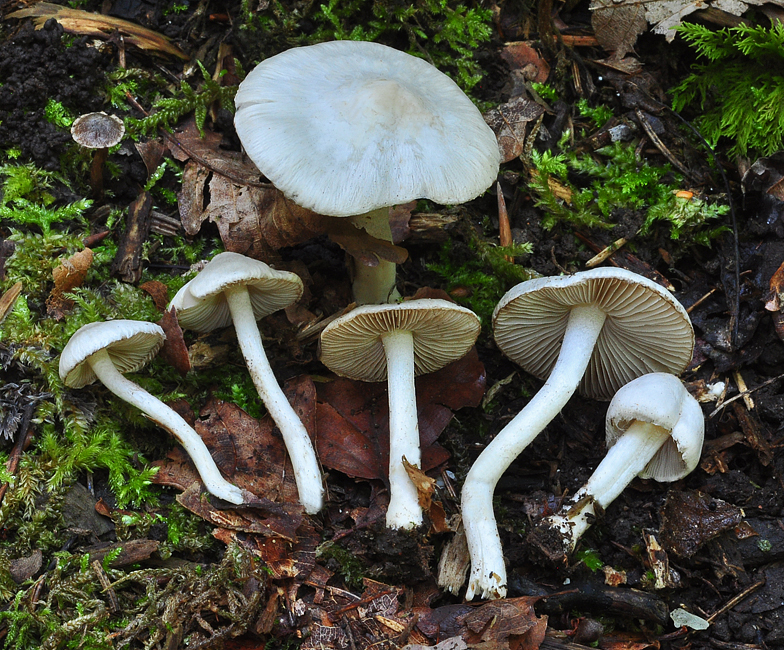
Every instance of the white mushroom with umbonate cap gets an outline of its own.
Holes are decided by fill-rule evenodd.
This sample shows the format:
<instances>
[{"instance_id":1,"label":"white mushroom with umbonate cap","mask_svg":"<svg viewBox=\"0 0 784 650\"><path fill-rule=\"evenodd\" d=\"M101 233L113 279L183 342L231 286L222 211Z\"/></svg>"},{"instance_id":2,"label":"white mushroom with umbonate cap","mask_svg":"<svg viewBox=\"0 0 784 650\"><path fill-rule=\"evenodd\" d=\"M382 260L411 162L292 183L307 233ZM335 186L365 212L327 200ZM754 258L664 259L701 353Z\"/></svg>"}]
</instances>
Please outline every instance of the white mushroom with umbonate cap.
<instances>
[{"instance_id":1,"label":"white mushroom with umbonate cap","mask_svg":"<svg viewBox=\"0 0 784 650\"><path fill-rule=\"evenodd\" d=\"M357 308L328 325L321 334L321 361L336 374L356 380L373 382L387 379L389 400L389 433L390 437L389 470L390 500L386 521L389 528L409 529L422 524L423 516L416 489L403 464L403 458L413 465L420 466L421 459L417 409L414 376L433 372L466 355L474 344L480 329L479 318L469 310L442 299L420 299L393 305L367 305Z\"/></svg>"},{"instance_id":2,"label":"white mushroom with umbonate cap","mask_svg":"<svg viewBox=\"0 0 784 650\"><path fill-rule=\"evenodd\" d=\"M546 380L544 385L525 407L485 448L469 471L462 492L462 512L472 563L466 599L478 595L493 598L503 597L506 592L506 573L500 539L493 513L492 498L496 483L512 462L560 411L576 390L591 398L609 400L619 387L642 374L659 371L681 373L691 358L694 336L687 312L666 290L647 278L621 269L601 268L566 276L534 279L517 285L502 298L494 311L494 336L501 351L533 375Z\"/></svg>"},{"instance_id":3,"label":"white mushroom with umbonate cap","mask_svg":"<svg viewBox=\"0 0 784 650\"><path fill-rule=\"evenodd\" d=\"M65 385L74 388L81 388L97 380L118 397L138 408L150 419L171 433L184 448L194 463L205 486L210 493L233 504L253 503L256 499L252 494L230 483L223 478L202 439L179 414L139 386L124 377L122 373L139 371L158 352L166 337L161 327L153 323L127 320L116 320L89 324L82 327L72 336L61 353L58 373Z\"/></svg>"},{"instance_id":4,"label":"white mushroom with umbonate cap","mask_svg":"<svg viewBox=\"0 0 784 650\"><path fill-rule=\"evenodd\" d=\"M287 50L260 63L240 85L236 98L235 128L250 159L274 185L299 205L325 215L351 218L353 224L377 238L392 242L388 217L389 207L423 197L442 204L462 203L478 196L495 181L501 161L496 138L477 108L453 80L425 61L376 42L336 41ZM381 260L377 266L354 265L354 296L359 304L388 302L395 294L395 264Z\"/></svg>"},{"instance_id":5,"label":"white mushroom with umbonate cap","mask_svg":"<svg viewBox=\"0 0 784 650\"><path fill-rule=\"evenodd\" d=\"M551 557L566 556L574 550L577 541L590 526L599 508L605 509L636 476L663 482L673 482L686 476L697 466L701 454L704 432L704 417L697 400L690 395L680 380L673 375L664 373L651 373L635 379L621 388L610 403L606 417L606 436L607 454L584 486L578 490L557 515L545 518L535 529L534 536L547 541L547 554Z\"/></svg>"},{"instance_id":6,"label":"white mushroom with umbonate cap","mask_svg":"<svg viewBox=\"0 0 784 650\"><path fill-rule=\"evenodd\" d=\"M224 252L215 256L196 277L182 287L172 300L170 306L175 308L178 320L182 327L200 332L208 332L233 323L241 350L254 384L262 400L280 431L291 459L300 501L307 513L314 514L323 506L324 489L320 468L310 436L277 381L266 355L257 323L260 319L295 302L303 292L302 282L296 274L273 269L263 262L232 252Z\"/></svg>"}]
</instances>

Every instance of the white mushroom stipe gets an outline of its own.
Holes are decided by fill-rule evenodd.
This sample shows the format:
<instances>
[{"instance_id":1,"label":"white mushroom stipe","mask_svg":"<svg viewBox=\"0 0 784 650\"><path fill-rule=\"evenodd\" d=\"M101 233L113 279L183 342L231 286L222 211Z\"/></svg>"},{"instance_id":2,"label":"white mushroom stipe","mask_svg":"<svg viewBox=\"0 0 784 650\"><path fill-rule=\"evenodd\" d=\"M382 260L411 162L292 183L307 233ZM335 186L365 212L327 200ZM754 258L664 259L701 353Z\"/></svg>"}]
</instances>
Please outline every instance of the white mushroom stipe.
<instances>
[{"instance_id":1,"label":"white mushroom stipe","mask_svg":"<svg viewBox=\"0 0 784 650\"><path fill-rule=\"evenodd\" d=\"M413 336L410 331L393 331L381 337L387 362L388 382L390 441L389 466L390 501L386 517L387 527L403 529L413 528L422 524L423 520L422 508L419 504L417 490L410 478L402 462L403 457L414 466L421 467L421 457L414 375L414 353Z\"/></svg>"},{"instance_id":2,"label":"white mushroom stipe","mask_svg":"<svg viewBox=\"0 0 784 650\"><path fill-rule=\"evenodd\" d=\"M545 385L485 449L470 470L462 491L462 511L472 565L466 597L500 598L506 595L506 572L500 540L492 508L492 497L497 482L512 462L557 414L576 390L591 398L608 399L623 384L642 374L657 371L681 372L691 357L693 333L686 311L666 290L642 276L620 269L599 268L569 276L534 279L517 285L501 299L494 312L494 337L503 352L530 373L546 381Z\"/></svg>"},{"instance_id":3,"label":"white mushroom stipe","mask_svg":"<svg viewBox=\"0 0 784 650\"><path fill-rule=\"evenodd\" d=\"M651 373L635 380L621 388L611 402L607 414L607 454L586 483L563 507L560 513L544 519L537 527L536 532L544 535L548 529L558 531L562 537L562 549L552 548L552 552L567 555L573 551L577 542L594 521L597 506L603 510L612 503L636 476L669 482L681 479L693 470L699 461L704 432L704 418L698 402L691 396L677 377L663 373Z\"/></svg>"},{"instance_id":4,"label":"white mushroom stipe","mask_svg":"<svg viewBox=\"0 0 784 650\"><path fill-rule=\"evenodd\" d=\"M150 419L172 434L184 448L194 463L205 486L210 493L233 504L242 504L253 500L252 495L231 484L223 478L202 439L179 414L136 384L125 378L121 372L132 372L142 367L155 355L165 339L164 331L156 324L138 321L116 320L85 325L73 335L63 350L60 358L59 371L60 377L68 387L81 388L97 380L118 397L138 408Z\"/></svg>"},{"instance_id":5,"label":"white mushroom stipe","mask_svg":"<svg viewBox=\"0 0 784 650\"><path fill-rule=\"evenodd\" d=\"M231 252L224 252L214 257L195 278L180 289L170 304L176 309L179 322L184 328L205 332L233 323L238 341L254 384L262 400L280 431L290 457L301 503L307 513L314 514L323 507L324 486L315 450L307 430L292 407L274 375L264 350L257 320L296 301L303 291L301 280L295 274L273 269L262 262Z\"/></svg>"}]
</instances>

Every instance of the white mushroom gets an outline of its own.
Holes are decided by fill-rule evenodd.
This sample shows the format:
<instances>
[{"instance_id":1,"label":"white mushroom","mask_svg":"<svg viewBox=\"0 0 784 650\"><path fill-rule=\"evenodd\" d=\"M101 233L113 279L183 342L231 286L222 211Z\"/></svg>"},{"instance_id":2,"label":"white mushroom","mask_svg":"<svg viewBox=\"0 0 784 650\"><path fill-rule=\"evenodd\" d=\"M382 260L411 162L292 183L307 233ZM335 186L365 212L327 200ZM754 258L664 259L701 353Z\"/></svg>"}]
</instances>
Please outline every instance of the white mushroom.
<instances>
[{"instance_id":1,"label":"white mushroom","mask_svg":"<svg viewBox=\"0 0 784 650\"><path fill-rule=\"evenodd\" d=\"M272 183L299 205L326 215L352 218L352 223L377 238L392 241L388 218L389 207L423 197L444 204L462 203L478 196L494 182L501 161L496 138L472 102L451 79L423 60L375 42L337 41L287 50L260 63L240 85L236 98L235 128L249 157ZM381 260L375 268L356 264L353 291L359 304L389 302L395 297L395 264Z\"/></svg>"},{"instance_id":2,"label":"white mushroom","mask_svg":"<svg viewBox=\"0 0 784 650\"><path fill-rule=\"evenodd\" d=\"M462 492L462 511L472 563L466 598L470 600L476 595L492 598L504 597L506 591L506 573L500 539L493 513L492 498L496 483L512 462L561 410L578 387L581 393L591 398L609 399L620 386L645 373L661 371L680 373L690 360L694 336L688 316L682 306L662 287L644 277L621 269L601 268L562 277L541 278L520 283L502 298L494 311L494 333L497 344L505 354L533 375L546 380L544 385L525 407L494 439L480 455L469 471Z\"/></svg>"},{"instance_id":3,"label":"white mushroom","mask_svg":"<svg viewBox=\"0 0 784 650\"><path fill-rule=\"evenodd\" d=\"M126 320L116 320L89 324L82 327L71 337L62 352L59 365L59 374L65 385L74 388L81 388L97 380L118 397L138 408L149 418L171 433L184 448L194 463L205 486L210 493L233 504L251 503L256 499L252 494L233 485L223 478L202 439L179 414L139 386L124 377L123 373L136 371L145 365L158 352L165 339L164 330L154 323Z\"/></svg>"},{"instance_id":4,"label":"white mushroom","mask_svg":"<svg viewBox=\"0 0 784 650\"><path fill-rule=\"evenodd\" d=\"M368 305L357 308L329 324L321 334L321 361L336 374L356 380L373 382L388 379L390 443L389 466L390 502L386 519L389 528L408 529L420 525L424 519L416 488L410 479L402 462L404 456L409 463L419 466L421 461L417 408L414 377L435 371L467 354L476 341L480 328L479 318L469 310L441 299L411 300L397 305Z\"/></svg>"},{"instance_id":5,"label":"white mushroom","mask_svg":"<svg viewBox=\"0 0 784 650\"><path fill-rule=\"evenodd\" d=\"M310 436L277 381L264 350L257 320L293 303L301 296L303 289L302 282L296 274L273 269L262 262L236 253L224 252L214 257L195 278L182 287L172 300L170 306L175 308L179 322L184 328L206 333L233 323L241 350L258 393L280 431L291 459L300 500L306 512L314 514L323 506L324 490L320 468Z\"/></svg>"},{"instance_id":6,"label":"white mushroom","mask_svg":"<svg viewBox=\"0 0 784 650\"><path fill-rule=\"evenodd\" d=\"M544 519L535 530L535 536L547 540L548 556L565 556L574 550L577 541L593 522L597 506L604 510L636 476L663 482L671 482L683 478L697 466L701 454L704 432L704 417L698 402L691 396L678 378L667 373L651 373L638 378L623 386L611 400L606 417L606 436L607 454L585 485L565 504L559 514ZM553 540L553 530L559 539L560 544Z\"/></svg>"}]
</instances>

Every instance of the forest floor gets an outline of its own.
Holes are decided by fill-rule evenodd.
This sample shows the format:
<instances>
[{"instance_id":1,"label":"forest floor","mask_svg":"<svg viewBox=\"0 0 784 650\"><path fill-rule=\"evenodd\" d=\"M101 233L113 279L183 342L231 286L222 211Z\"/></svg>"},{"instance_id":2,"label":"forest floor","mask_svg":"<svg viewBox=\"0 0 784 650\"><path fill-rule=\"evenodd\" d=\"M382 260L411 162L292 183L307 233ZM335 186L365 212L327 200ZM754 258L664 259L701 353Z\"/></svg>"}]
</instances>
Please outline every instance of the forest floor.
<instances>
[{"instance_id":1,"label":"forest floor","mask_svg":"<svg viewBox=\"0 0 784 650\"><path fill-rule=\"evenodd\" d=\"M0 492L0 640L14 648L396 648L408 645L524 649L762 648L784 644L784 437L784 321L779 310L784 284L784 225L780 189L784 165L775 155L759 161L707 150L667 107L667 90L684 79L695 56L682 42L646 32L633 47L639 70L609 59L597 42L585 1L567 9L511 3L493 4L489 38L474 45L468 55L484 72L470 93L486 114L493 110L506 155L496 186L464 206L447 208L420 200L393 212L393 233L408 255L397 267L401 295L443 297L475 309L484 322L475 350L452 366L417 380L424 469L433 479L427 525L411 533L385 529L388 418L385 386L337 379L318 361L318 333L352 302L344 250L363 255L369 242L348 239L314 215L293 210L240 153L228 92L257 61L322 32L310 2L78 2L65 6L3 1L0 46L0 146L3 152L0 234L2 421L6 467ZM530 529L584 483L603 457L606 404L576 395L501 479L494 500L509 576L506 600L468 603L438 586L439 561L447 549L458 576L467 568L459 537L459 490L474 458L543 384L503 356L492 339L491 312L501 295L522 279L582 271L603 250L606 265L629 269L665 286L689 313L697 336L693 357L682 378L705 414L705 443L698 468L674 484L636 479L591 527L568 562L546 561L529 542ZM257 401L231 328L203 336L180 331L163 312L196 263L221 250L239 251L300 275L306 287L301 302L260 322L271 365L316 442L328 486L328 505L315 517L302 514L279 433ZM202 434L225 476L269 502L264 508L233 509L207 498L187 457L152 425L97 385L69 391L57 379L58 353L79 325L111 317L160 321L170 337L166 353L133 378L176 408ZM586 190L596 204L606 190L635 193L599 170L625 164L621 178L681 192L680 201L705 200L705 223L676 231L672 221L647 222L650 193L584 218L553 214ZM102 110L126 119L127 137L110 151L100 189L89 179L93 154L73 144L68 126L78 114ZM531 165L531 153L564 150L579 152L582 167L548 180ZM612 127L629 135L612 156L606 153ZM250 4L261 18L254 30L242 23ZM354 20L371 20L370 8L356 2ZM697 617L676 625L669 614L678 609ZM384 41L406 50L405 29ZM20 9L38 14L39 32ZM731 201L733 211L708 211Z\"/></svg>"}]
</instances>

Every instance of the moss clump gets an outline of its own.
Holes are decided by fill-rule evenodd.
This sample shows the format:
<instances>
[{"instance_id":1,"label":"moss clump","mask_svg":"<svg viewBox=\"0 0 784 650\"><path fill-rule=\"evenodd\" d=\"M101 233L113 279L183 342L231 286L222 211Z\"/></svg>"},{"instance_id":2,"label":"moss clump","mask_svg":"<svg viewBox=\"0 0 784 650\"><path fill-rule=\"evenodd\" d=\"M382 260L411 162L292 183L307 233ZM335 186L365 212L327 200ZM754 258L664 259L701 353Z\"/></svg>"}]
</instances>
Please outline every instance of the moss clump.
<instances>
[{"instance_id":1,"label":"moss clump","mask_svg":"<svg viewBox=\"0 0 784 650\"><path fill-rule=\"evenodd\" d=\"M776 21L772 27L741 25L714 31L697 24L684 24L678 27L678 34L697 51L699 59L692 67L692 73L672 90L674 110L681 111L687 107L698 107L701 113L696 122L703 137L714 147L723 136L731 140L730 155L745 155L750 152L763 155L769 155L784 148L784 25Z\"/></svg>"}]
</instances>

